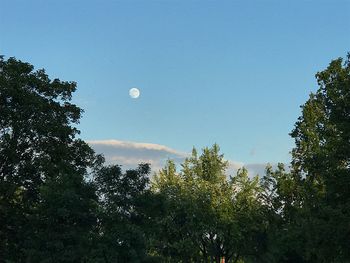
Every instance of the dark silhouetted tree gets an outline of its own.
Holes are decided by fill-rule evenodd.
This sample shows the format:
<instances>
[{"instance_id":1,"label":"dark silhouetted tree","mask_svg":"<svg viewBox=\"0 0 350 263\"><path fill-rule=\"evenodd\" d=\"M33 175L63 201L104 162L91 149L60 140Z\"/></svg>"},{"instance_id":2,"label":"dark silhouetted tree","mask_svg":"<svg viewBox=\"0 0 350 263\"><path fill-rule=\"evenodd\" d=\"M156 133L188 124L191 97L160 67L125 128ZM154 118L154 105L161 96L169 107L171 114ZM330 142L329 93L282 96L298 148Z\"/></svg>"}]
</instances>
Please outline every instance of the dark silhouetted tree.
<instances>
[{"instance_id":1,"label":"dark silhouetted tree","mask_svg":"<svg viewBox=\"0 0 350 263\"><path fill-rule=\"evenodd\" d=\"M319 87L316 93L310 95L309 99L302 107L302 115L298 120L291 134L297 144L293 152L293 165L294 171L304 183L304 199L302 225L306 240L305 245L306 249L304 257L312 262L350 262L350 249L348 245L350 238L350 230L349 226L350 216L350 86L350 54L345 61L340 58L332 61L326 69L316 74Z\"/></svg>"},{"instance_id":2,"label":"dark silhouetted tree","mask_svg":"<svg viewBox=\"0 0 350 263\"><path fill-rule=\"evenodd\" d=\"M149 178L150 168L148 164L140 164L137 169L128 170L124 173L119 165L113 165L104 167L95 174L95 181L97 186L100 202L99 223L98 236L96 241L95 254L96 261L101 262L146 262L147 258L147 242L145 233L147 225L144 220L145 219L144 212L145 199L149 198L147 187Z\"/></svg>"},{"instance_id":3,"label":"dark silhouetted tree","mask_svg":"<svg viewBox=\"0 0 350 263\"><path fill-rule=\"evenodd\" d=\"M85 142L75 137L79 132L75 126L79 121L82 110L71 102L72 93L76 90L76 83L50 79L43 69L35 71L32 65L20 61L13 58L6 60L1 56L0 61L0 231L0 258L6 262L31 262L31 256L35 254L35 248L45 253L45 249L57 256L59 252L70 248L69 242L76 242L76 247L86 240L73 238L68 242L63 233L73 237L73 225L82 223L91 224L89 214L86 220L90 222L86 223L83 218L93 207L93 194L82 189L91 189L84 181L88 166L92 167L97 159L92 149ZM35 247L38 235L50 240L53 245ZM43 228L38 232L37 224L38 220ZM47 258L48 262L62 262L57 258L53 261ZM81 205L82 211L74 211ZM55 220L64 220L54 224ZM87 225L82 227L87 230ZM75 262L80 261L75 257ZM65 232L69 228L71 232ZM79 251L76 255L82 255Z\"/></svg>"}]
</instances>

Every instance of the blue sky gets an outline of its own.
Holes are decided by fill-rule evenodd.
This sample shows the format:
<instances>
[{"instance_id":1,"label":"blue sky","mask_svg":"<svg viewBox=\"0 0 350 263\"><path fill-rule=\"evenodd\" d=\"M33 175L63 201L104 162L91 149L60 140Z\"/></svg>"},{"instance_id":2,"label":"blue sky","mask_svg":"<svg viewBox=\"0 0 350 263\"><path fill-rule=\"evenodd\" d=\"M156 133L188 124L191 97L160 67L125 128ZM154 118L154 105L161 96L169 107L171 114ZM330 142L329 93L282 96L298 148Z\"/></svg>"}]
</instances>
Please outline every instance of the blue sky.
<instances>
[{"instance_id":1,"label":"blue sky","mask_svg":"<svg viewBox=\"0 0 350 263\"><path fill-rule=\"evenodd\" d=\"M50 76L78 82L78 89L74 99L85 111L80 127L84 139L92 141L112 140L158 144L180 152L189 152L193 145L199 148L218 142L227 159L248 164L286 162L290 159L289 152L293 146L293 141L288 135L300 113L299 106L307 100L309 93L318 89L314 76L317 71L324 69L333 58L344 57L350 49L350 1L189 1L85 1L37 1L0 0L0 54L30 62L38 68L45 68ZM131 87L138 87L142 93L139 99L131 99L127 93Z\"/></svg>"}]
</instances>

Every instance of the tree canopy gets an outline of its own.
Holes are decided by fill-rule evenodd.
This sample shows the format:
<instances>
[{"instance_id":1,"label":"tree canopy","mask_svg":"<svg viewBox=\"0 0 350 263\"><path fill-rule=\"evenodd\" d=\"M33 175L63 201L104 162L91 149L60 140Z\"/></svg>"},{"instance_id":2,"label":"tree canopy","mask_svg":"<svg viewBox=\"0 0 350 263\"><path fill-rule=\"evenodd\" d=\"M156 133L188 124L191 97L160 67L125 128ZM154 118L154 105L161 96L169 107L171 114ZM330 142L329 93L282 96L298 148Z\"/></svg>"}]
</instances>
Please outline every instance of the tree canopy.
<instances>
[{"instance_id":1,"label":"tree canopy","mask_svg":"<svg viewBox=\"0 0 350 263\"><path fill-rule=\"evenodd\" d=\"M81 247L86 241L82 232L76 231L78 226L84 233L87 229L82 224L92 224L90 212L94 206L95 193L84 179L89 167L93 167L98 159L91 148L83 141L75 137L79 132L75 126L79 121L82 111L79 107L71 103L72 94L76 88L76 83L50 79L44 70L37 70L31 65L12 58L5 60L1 56L0 61L0 174L0 215L1 219L0 230L0 258L4 258L8 262L47 262L43 259L37 259L38 254L54 257L56 262L61 262L57 258L63 251L69 253L63 262L76 262L82 259L83 253L77 253L76 249L71 253L67 252L71 246ZM43 247L42 241L46 243ZM41 240L36 240L41 236Z\"/></svg>"},{"instance_id":2,"label":"tree canopy","mask_svg":"<svg viewBox=\"0 0 350 263\"><path fill-rule=\"evenodd\" d=\"M332 61L324 71L318 72L316 76L319 87L316 93L310 95L309 99L302 107L302 114L299 118L291 135L295 140L296 146L293 152L293 167L295 174L302 179L304 188L303 197L304 202L303 211L309 217L303 222L307 237L307 252L306 257L310 260L317 262L345 262L350 260L350 249L347 244L350 237L350 231L348 223L350 218L350 118L350 53L345 61L341 58Z\"/></svg>"},{"instance_id":3,"label":"tree canopy","mask_svg":"<svg viewBox=\"0 0 350 263\"><path fill-rule=\"evenodd\" d=\"M212 148L205 148L199 157L195 148L191 157L187 158L183 164L181 171L177 174L175 165L172 161L168 162L167 166L154 177L153 191L163 197L165 204L164 212L156 222L160 231L157 237L159 251L166 257L171 258L176 262L220 262L221 258L225 258L227 262L237 262L242 258L258 257L261 247L264 229L261 205L258 200L260 189L258 178L250 179L247 174L247 170L243 169L238 172L236 176L228 178L226 172L228 164L220 153L218 145L214 144Z\"/></svg>"},{"instance_id":4,"label":"tree canopy","mask_svg":"<svg viewBox=\"0 0 350 263\"><path fill-rule=\"evenodd\" d=\"M199 154L196 149L180 165L169 159L163 168L152 175L150 164L141 163L133 169L123 170L119 164L106 164L103 156L96 154L88 144L78 137L79 131L77 127L83 111L72 103L72 96L76 89L76 83L55 79L51 80L44 70L35 70L32 65L13 58L6 59L0 56L0 262L11 263L34 262L63 263L67 262L96 263L125 262L228 262L238 263L265 262L271 263L296 262L350 262L350 129L350 54L345 60L340 58L332 61L326 69L315 74L320 89L313 93L302 107L302 112L291 134L295 141L290 169L280 163L275 170L268 164L264 175L252 177L243 166L234 174L228 174L228 163L217 144L204 148Z\"/></svg>"}]
</instances>

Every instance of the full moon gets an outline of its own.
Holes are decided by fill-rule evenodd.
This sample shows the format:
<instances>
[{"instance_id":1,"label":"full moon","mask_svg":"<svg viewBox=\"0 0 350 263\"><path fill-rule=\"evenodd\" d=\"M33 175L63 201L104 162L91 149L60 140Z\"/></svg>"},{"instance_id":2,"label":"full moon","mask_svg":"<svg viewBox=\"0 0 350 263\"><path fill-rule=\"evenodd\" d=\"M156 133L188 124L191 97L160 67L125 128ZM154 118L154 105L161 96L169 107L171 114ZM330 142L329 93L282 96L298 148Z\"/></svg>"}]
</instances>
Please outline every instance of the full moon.
<instances>
[{"instance_id":1,"label":"full moon","mask_svg":"<svg viewBox=\"0 0 350 263\"><path fill-rule=\"evenodd\" d=\"M129 90L129 94L131 98L136 99L140 96L140 92L139 89L135 88L132 88Z\"/></svg>"}]
</instances>

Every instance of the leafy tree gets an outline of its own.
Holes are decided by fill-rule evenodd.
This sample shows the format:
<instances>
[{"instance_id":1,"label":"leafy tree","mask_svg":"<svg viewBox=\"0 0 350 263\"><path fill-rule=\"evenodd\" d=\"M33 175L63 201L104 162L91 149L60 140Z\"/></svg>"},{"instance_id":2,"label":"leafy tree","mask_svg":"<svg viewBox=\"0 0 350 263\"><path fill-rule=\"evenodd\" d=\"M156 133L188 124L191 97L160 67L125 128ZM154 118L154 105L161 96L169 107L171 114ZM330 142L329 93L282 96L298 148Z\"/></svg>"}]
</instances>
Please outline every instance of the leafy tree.
<instances>
[{"instance_id":1,"label":"leafy tree","mask_svg":"<svg viewBox=\"0 0 350 263\"><path fill-rule=\"evenodd\" d=\"M306 241L305 246L307 247L304 257L313 262L350 262L350 248L348 244L350 236L349 222L350 218L350 111L350 53L344 63L341 58L335 60L323 71L316 74L319 88L315 94L311 94L309 99L302 107L302 114L298 120L291 134L297 144L293 152L293 168L295 173L304 183L303 228L305 232Z\"/></svg>"},{"instance_id":2,"label":"leafy tree","mask_svg":"<svg viewBox=\"0 0 350 263\"><path fill-rule=\"evenodd\" d=\"M226 173L228 165L216 144L203 150L200 156L194 148L191 156L184 161L179 172L172 161L168 161L165 167L155 175L150 190L149 185L150 166L146 164L140 164L137 169L122 171L119 165L102 166L104 159L98 155L83 141L77 138L79 132L76 127L83 111L70 102L77 83L50 79L43 69L34 71L34 66L12 58L6 59L0 56L0 262L18 262L219 262L222 257L228 262L350 262L350 248L348 244L350 234L350 53L345 61L340 58L331 62L327 69L316 74L319 88L302 107L302 113L291 134L297 144L293 152L292 171L287 173L281 163L275 171L268 165L265 176L261 179L249 177L246 169L240 169L235 176L228 177ZM88 175L93 175L93 180L87 180Z\"/></svg>"},{"instance_id":3,"label":"leafy tree","mask_svg":"<svg viewBox=\"0 0 350 263\"><path fill-rule=\"evenodd\" d=\"M34 66L12 58L6 59L0 56L0 222L0 258L7 262L29 262L28 258L33 252L33 239L37 233L35 225L39 215L47 215L51 211L62 207L47 207L53 205L63 206L63 200L69 199L65 194L71 191L72 196L89 196L90 201L90 194L85 195L79 192L84 183L83 178L87 173L87 168L93 166L96 161L96 157L92 149L84 142L76 137L79 132L75 126L79 121L82 110L71 102L72 93L76 90L76 83L50 79L43 69L34 71ZM50 222L53 218L54 213L49 217L41 218L41 223L48 226L46 236L52 231ZM72 188L61 192L57 190L64 185ZM57 228L54 232L64 231L66 226L61 229ZM52 237L60 239L63 235ZM58 240L50 240L54 242L62 242ZM65 245L59 249L66 249ZM79 204L80 200L74 199ZM44 246L39 250L45 250ZM77 222L73 219L72 224ZM67 182L62 181L68 178Z\"/></svg>"},{"instance_id":4,"label":"leafy tree","mask_svg":"<svg viewBox=\"0 0 350 263\"><path fill-rule=\"evenodd\" d=\"M97 199L94 184L85 182L81 176L76 174L66 174L57 178L48 180L40 189L41 197L42 201L36 207L34 222L35 231L33 231L34 236L28 245L30 248L27 252L27 262L65 262L87 262L91 255L90 251L93 249L94 228L97 221Z\"/></svg>"},{"instance_id":5,"label":"leafy tree","mask_svg":"<svg viewBox=\"0 0 350 263\"><path fill-rule=\"evenodd\" d=\"M265 213L264 218L268 225L267 230L267 249L262 256L263 262L304 262L303 257L304 244L303 229L299 227L300 223L301 210L302 206L302 196L301 198L302 188L301 183L295 175L286 171L284 165L280 163L275 171L271 165L267 165L265 175L261 178L261 183L263 191L260 193Z\"/></svg>"},{"instance_id":6,"label":"leafy tree","mask_svg":"<svg viewBox=\"0 0 350 263\"><path fill-rule=\"evenodd\" d=\"M245 169L239 171L235 177L228 179L225 172L228 164L219 152L219 148L216 144L211 148L205 148L199 157L194 149L191 157L187 158L183 164L181 172L177 173L174 163L169 161L165 168L154 177L153 191L163 196L165 204L164 214L158 219L159 230L158 237L159 243L157 247L159 252L170 261L179 262L219 262L221 257L225 257L226 262L237 262L242 259L254 259L259 255L263 238L264 229L261 206L259 199L260 186L258 178L250 179Z\"/></svg>"},{"instance_id":7,"label":"leafy tree","mask_svg":"<svg viewBox=\"0 0 350 263\"><path fill-rule=\"evenodd\" d=\"M95 256L96 262L144 262L148 260L146 254L147 246L144 227L146 227L144 220L145 218L140 207L145 204L143 199L148 198L147 190L148 180L148 176L150 172L150 168L148 164L140 164L137 169L127 171L123 173L120 166L114 165L103 167L96 173L95 180L98 190L100 201L99 224L99 230L96 247Z\"/></svg>"}]
</instances>

